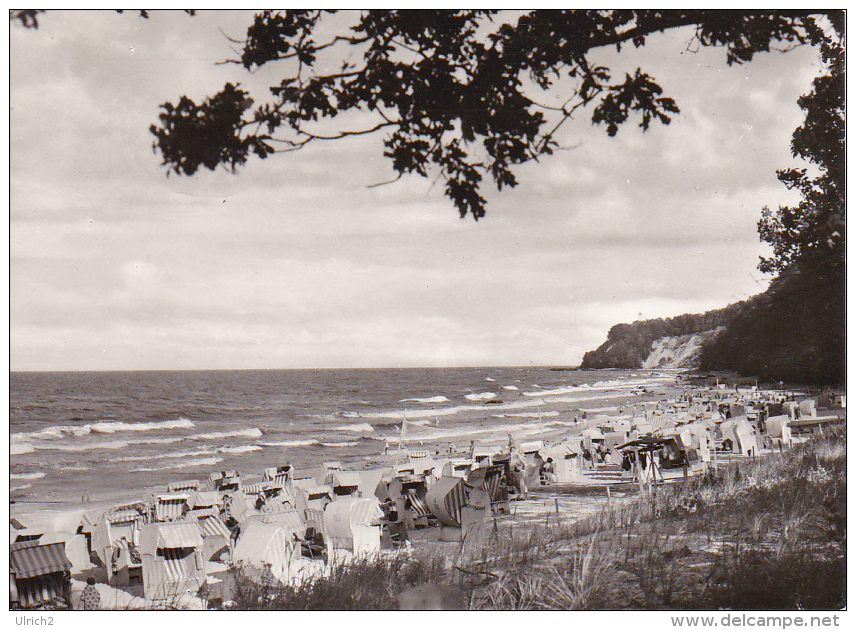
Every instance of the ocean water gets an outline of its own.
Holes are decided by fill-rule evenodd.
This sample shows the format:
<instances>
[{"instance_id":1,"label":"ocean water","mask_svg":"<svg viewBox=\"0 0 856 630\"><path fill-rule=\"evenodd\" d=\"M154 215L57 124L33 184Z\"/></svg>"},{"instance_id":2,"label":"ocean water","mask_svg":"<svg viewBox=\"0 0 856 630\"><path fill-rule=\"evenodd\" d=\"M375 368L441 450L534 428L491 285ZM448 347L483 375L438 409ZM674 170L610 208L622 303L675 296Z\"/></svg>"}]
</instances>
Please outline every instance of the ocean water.
<instances>
[{"instance_id":1,"label":"ocean water","mask_svg":"<svg viewBox=\"0 0 856 630\"><path fill-rule=\"evenodd\" d=\"M327 461L340 461L353 470L375 467L389 460L382 456L385 441L395 450L401 438L399 428L406 417L405 444L431 448L454 444L467 448L472 440L485 447L504 442L509 434L523 441L548 428L571 426L581 412L615 414L621 405L632 404L641 387L669 380L669 375L643 370L574 371L535 367L505 368L94 372L19 372L10 374L10 495L17 501L44 499L62 501L128 492L128 499L140 498L140 488L165 487L169 481L207 478L212 471L235 469L247 475L260 475L264 468L289 463L300 469L318 466Z\"/></svg>"}]
</instances>

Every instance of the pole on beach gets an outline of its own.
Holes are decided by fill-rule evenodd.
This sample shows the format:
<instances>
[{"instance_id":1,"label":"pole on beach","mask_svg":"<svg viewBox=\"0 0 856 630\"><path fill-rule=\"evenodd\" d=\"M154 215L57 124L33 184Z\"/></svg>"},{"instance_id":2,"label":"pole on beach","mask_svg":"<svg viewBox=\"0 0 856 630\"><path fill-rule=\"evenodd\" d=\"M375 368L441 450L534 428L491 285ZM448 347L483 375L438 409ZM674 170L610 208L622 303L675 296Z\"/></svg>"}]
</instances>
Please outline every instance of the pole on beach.
<instances>
[{"instance_id":1,"label":"pole on beach","mask_svg":"<svg viewBox=\"0 0 856 630\"><path fill-rule=\"evenodd\" d=\"M395 465L399 464L403 441L406 431L406 410L403 415L402 424L400 429L399 438L399 442L395 461Z\"/></svg>"}]
</instances>

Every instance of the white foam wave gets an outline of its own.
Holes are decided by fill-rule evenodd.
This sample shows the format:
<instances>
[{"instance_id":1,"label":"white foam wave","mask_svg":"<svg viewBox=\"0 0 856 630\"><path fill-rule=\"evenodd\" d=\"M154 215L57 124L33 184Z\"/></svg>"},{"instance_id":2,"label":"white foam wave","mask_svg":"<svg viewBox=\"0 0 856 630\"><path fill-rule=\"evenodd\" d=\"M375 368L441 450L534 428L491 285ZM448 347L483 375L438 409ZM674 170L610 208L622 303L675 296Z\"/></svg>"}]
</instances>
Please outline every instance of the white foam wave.
<instances>
[{"instance_id":1,"label":"white foam wave","mask_svg":"<svg viewBox=\"0 0 856 630\"><path fill-rule=\"evenodd\" d=\"M519 391L519 389L517 386L511 385L506 385L502 387L504 389L512 391Z\"/></svg>"},{"instance_id":2,"label":"white foam wave","mask_svg":"<svg viewBox=\"0 0 856 630\"><path fill-rule=\"evenodd\" d=\"M546 390L542 389L536 392L531 392L529 391L523 392L523 396L532 397L541 397L561 395L575 392L579 392L580 388L576 386L569 386Z\"/></svg>"},{"instance_id":3,"label":"white foam wave","mask_svg":"<svg viewBox=\"0 0 856 630\"><path fill-rule=\"evenodd\" d=\"M18 433L13 434L9 437L12 442L16 442L34 440L51 440L64 438L68 436L80 436L90 433L90 425L73 426L58 425L50 427L47 427L38 431Z\"/></svg>"},{"instance_id":4,"label":"white foam wave","mask_svg":"<svg viewBox=\"0 0 856 630\"><path fill-rule=\"evenodd\" d=\"M485 392L483 393L474 393L465 395L464 398L471 401L488 400L495 398L498 394L491 392Z\"/></svg>"},{"instance_id":5,"label":"white foam wave","mask_svg":"<svg viewBox=\"0 0 856 630\"><path fill-rule=\"evenodd\" d=\"M131 444L124 440L116 440L112 441L107 441L93 442L82 444L51 444L53 443L35 445L38 450L57 450L65 452L82 452L92 450L98 450L103 449L112 450L126 448Z\"/></svg>"},{"instance_id":6,"label":"white foam wave","mask_svg":"<svg viewBox=\"0 0 856 630\"><path fill-rule=\"evenodd\" d=\"M173 443L187 439L184 437L168 437L164 438L148 438L128 441L129 444L166 444Z\"/></svg>"},{"instance_id":7,"label":"white foam wave","mask_svg":"<svg viewBox=\"0 0 856 630\"><path fill-rule=\"evenodd\" d=\"M11 455L19 455L36 451L63 451L69 453L81 453L85 451L96 451L100 449L113 450L130 446L134 444L169 444L183 440L183 437L174 437L170 438L145 438L137 440L105 440L72 444L49 442L40 442L35 444L21 443L11 445L10 450Z\"/></svg>"},{"instance_id":8,"label":"white foam wave","mask_svg":"<svg viewBox=\"0 0 856 630\"><path fill-rule=\"evenodd\" d=\"M332 428L331 430L340 431L363 432L374 432L374 427L367 423L362 423L360 424L348 425L344 425Z\"/></svg>"},{"instance_id":9,"label":"white foam wave","mask_svg":"<svg viewBox=\"0 0 856 630\"><path fill-rule=\"evenodd\" d=\"M338 447L342 447L355 446L361 443L358 441L346 441L342 442L321 442L320 444L321 446L337 448Z\"/></svg>"},{"instance_id":10,"label":"white foam wave","mask_svg":"<svg viewBox=\"0 0 856 630\"><path fill-rule=\"evenodd\" d=\"M199 466L207 466L214 465L223 461L221 458L213 457L208 458L201 458L193 460L188 460L182 463L159 468L144 467L134 468L129 472L158 472L167 469L180 469Z\"/></svg>"},{"instance_id":11,"label":"white foam wave","mask_svg":"<svg viewBox=\"0 0 856 630\"><path fill-rule=\"evenodd\" d=\"M226 446L217 448L216 452L220 453L237 454L262 450L263 447L258 445L244 445L242 446Z\"/></svg>"},{"instance_id":12,"label":"white foam wave","mask_svg":"<svg viewBox=\"0 0 856 630\"><path fill-rule=\"evenodd\" d=\"M415 402L423 404L434 404L446 402L449 402L449 399L445 396L439 395L434 397L424 398L414 398L404 399L399 402Z\"/></svg>"},{"instance_id":13,"label":"white foam wave","mask_svg":"<svg viewBox=\"0 0 856 630\"><path fill-rule=\"evenodd\" d=\"M216 452L209 449L195 449L193 450L185 450L166 453L147 455L138 455L115 458L114 461L130 462L135 461L144 461L164 459L190 457L197 457L201 455L212 455Z\"/></svg>"},{"instance_id":14,"label":"white foam wave","mask_svg":"<svg viewBox=\"0 0 856 630\"><path fill-rule=\"evenodd\" d=\"M264 447L294 447L316 445L320 443L315 439L305 439L303 440L293 440L277 442L264 442L258 443Z\"/></svg>"},{"instance_id":15,"label":"white foam wave","mask_svg":"<svg viewBox=\"0 0 856 630\"><path fill-rule=\"evenodd\" d=\"M496 380L490 377L485 377L485 381L493 382Z\"/></svg>"},{"instance_id":16,"label":"white foam wave","mask_svg":"<svg viewBox=\"0 0 856 630\"><path fill-rule=\"evenodd\" d=\"M84 436L91 433L113 433L123 431L143 431L173 429L193 428L193 423L184 417L177 420L132 423L117 421L109 421L80 425L58 425L31 432L21 432L10 435L10 442L27 442L35 440L53 440Z\"/></svg>"},{"instance_id":17,"label":"white foam wave","mask_svg":"<svg viewBox=\"0 0 856 630\"><path fill-rule=\"evenodd\" d=\"M531 411L525 412L518 412L503 414L499 414L494 417L525 417L530 418L545 417L554 417L559 415L559 411L547 411L543 412Z\"/></svg>"},{"instance_id":18,"label":"white foam wave","mask_svg":"<svg viewBox=\"0 0 856 630\"><path fill-rule=\"evenodd\" d=\"M221 432L202 433L191 436L194 439L217 439L235 437L244 437L257 438L262 436L262 431L258 428L247 429Z\"/></svg>"},{"instance_id":19,"label":"white foam wave","mask_svg":"<svg viewBox=\"0 0 856 630\"><path fill-rule=\"evenodd\" d=\"M31 484L25 484L23 485L10 487L10 492L13 492L23 490L31 487Z\"/></svg>"},{"instance_id":20,"label":"white foam wave","mask_svg":"<svg viewBox=\"0 0 856 630\"><path fill-rule=\"evenodd\" d=\"M35 472L31 473L10 473L10 480L30 480L43 478L46 474L43 472Z\"/></svg>"},{"instance_id":21,"label":"white foam wave","mask_svg":"<svg viewBox=\"0 0 856 630\"><path fill-rule=\"evenodd\" d=\"M172 420L151 422L131 423L119 421L109 422L99 422L89 426L92 432L99 433L112 433L120 431L143 431L173 429L186 429L195 427L193 422L183 417L177 420Z\"/></svg>"},{"instance_id":22,"label":"white foam wave","mask_svg":"<svg viewBox=\"0 0 856 630\"><path fill-rule=\"evenodd\" d=\"M381 412L347 412L342 415L349 418L380 419L395 419L400 420L405 416L410 424L417 424L416 419L427 418L433 420L438 417L455 415L471 411L484 412L486 408L484 405L460 405L458 406L435 409L407 410L396 410ZM493 414L503 414L510 410L525 409L533 409L545 404L564 403L576 403L621 397L627 395L620 393L591 394L587 392L578 392L583 396L540 396L520 399L491 405Z\"/></svg>"}]
</instances>

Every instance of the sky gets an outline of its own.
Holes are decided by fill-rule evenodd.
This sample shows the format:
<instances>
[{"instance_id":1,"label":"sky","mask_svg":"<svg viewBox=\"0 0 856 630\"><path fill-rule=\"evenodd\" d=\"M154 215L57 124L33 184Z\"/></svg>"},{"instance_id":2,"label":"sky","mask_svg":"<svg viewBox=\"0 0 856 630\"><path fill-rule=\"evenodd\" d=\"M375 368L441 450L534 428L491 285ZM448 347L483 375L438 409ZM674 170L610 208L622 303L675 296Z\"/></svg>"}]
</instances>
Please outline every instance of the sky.
<instances>
[{"instance_id":1,"label":"sky","mask_svg":"<svg viewBox=\"0 0 856 630\"><path fill-rule=\"evenodd\" d=\"M789 152L790 135L803 119L795 99L808 90L821 65L816 51L808 47L757 56L751 64L728 67L723 49L692 50L687 30L656 37L630 57L601 53L616 77L641 65L682 108L667 127L656 123L645 134L631 121L612 139L582 116L562 126L560 152L516 170L519 186L498 192L486 184L487 215L483 220L461 219L438 181L412 176L382 187L369 186L395 177L379 134L313 145L297 152L251 161L237 173L203 171L192 177L167 177L149 132L163 102L214 95L227 81L248 86L258 104L283 72L274 66L249 75L238 65L216 63L236 56L229 38L242 39L253 13L203 11L196 17L156 10L148 20L109 11L48 12L36 31L10 24L10 212L9 229L10 369L15 370L91 370L578 365L584 353L602 344L613 324L720 308L765 290L770 278L757 270L758 257L770 252L756 234L761 209L797 201L776 178L776 170L797 164Z\"/></svg>"}]
</instances>

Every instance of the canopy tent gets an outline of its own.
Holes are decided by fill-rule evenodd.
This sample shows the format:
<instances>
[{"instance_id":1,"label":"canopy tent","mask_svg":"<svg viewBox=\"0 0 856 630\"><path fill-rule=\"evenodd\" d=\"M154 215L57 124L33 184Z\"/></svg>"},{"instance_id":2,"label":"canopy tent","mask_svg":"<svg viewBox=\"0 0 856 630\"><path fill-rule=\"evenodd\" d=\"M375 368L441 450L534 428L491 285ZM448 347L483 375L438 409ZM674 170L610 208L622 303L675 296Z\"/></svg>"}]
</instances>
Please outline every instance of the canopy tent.
<instances>
[{"instance_id":1,"label":"canopy tent","mask_svg":"<svg viewBox=\"0 0 856 630\"><path fill-rule=\"evenodd\" d=\"M104 512L92 535L92 545L102 562L107 584L113 585L124 585L129 582L133 571L129 571L129 567L138 567L140 562L133 562L127 545L124 546L124 551L120 548L122 540L128 541L131 545L137 545L139 541L139 532L143 522L143 517L136 509L127 509L127 506L119 506L123 509Z\"/></svg>"},{"instance_id":2,"label":"canopy tent","mask_svg":"<svg viewBox=\"0 0 856 630\"><path fill-rule=\"evenodd\" d=\"M384 475L389 473L389 469L373 469L373 470L359 471L360 479L360 485L359 490L362 497L375 496L375 491Z\"/></svg>"},{"instance_id":3,"label":"canopy tent","mask_svg":"<svg viewBox=\"0 0 856 630\"><path fill-rule=\"evenodd\" d=\"M785 414L768 418L765 425L767 436L772 440L784 446L790 446L792 442L791 430L789 424L789 418Z\"/></svg>"},{"instance_id":4,"label":"canopy tent","mask_svg":"<svg viewBox=\"0 0 856 630\"><path fill-rule=\"evenodd\" d=\"M279 523L250 522L236 542L232 555L233 565L247 577L257 583L274 585L287 583L288 566L296 548L289 530Z\"/></svg>"},{"instance_id":5,"label":"canopy tent","mask_svg":"<svg viewBox=\"0 0 856 630\"><path fill-rule=\"evenodd\" d=\"M816 407L816 402L814 398L810 398L800 401L799 403L800 419L810 418L817 418Z\"/></svg>"},{"instance_id":6,"label":"canopy tent","mask_svg":"<svg viewBox=\"0 0 856 630\"><path fill-rule=\"evenodd\" d=\"M159 600L166 599L180 595L197 593L205 581L204 560L202 554L203 541L198 522L194 521L162 522L148 524L141 529L139 550L141 555L144 592L147 599Z\"/></svg>"},{"instance_id":7,"label":"canopy tent","mask_svg":"<svg viewBox=\"0 0 856 630\"><path fill-rule=\"evenodd\" d=\"M792 401L787 401L783 403L783 408L784 412L788 415L791 420L797 419L799 415L799 403Z\"/></svg>"},{"instance_id":8,"label":"canopy tent","mask_svg":"<svg viewBox=\"0 0 856 630\"><path fill-rule=\"evenodd\" d=\"M262 517L261 522L266 523L275 523L286 529L292 539L295 535L302 540L305 536L307 525L305 515L302 511L295 509L279 512L265 513Z\"/></svg>"},{"instance_id":9,"label":"canopy tent","mask_svg":"<svg viewBox=\"0 0 856 630\"><path fill-rule=\"evenodd\" d=\"M235 491L224 497L224 504L227 523L230 518L239 523L245 520L250 516L258 513L248 500L242 491Z\"/></svg>"},{"instance_id":10,"label":"canopy tent","mask_svg":"<svg viewBox=\"0 0 856 630\"><path fill-rule=\"evenodd\" d=\"M721 433L723 441L730 440L732 444L732 451L744 454L758 454L758 448L757 441L754 429L745 417L740 418L732 418L725 421L718 426Z\"/></svg>"},{"instance_id":11,"label":"canopy tent","mask_svg":"<svg viewBox=\"0 0 856 630\"><path fill-rule=\"evenodd\" d=\"M142 561L139 549L134 542L123 537L115 541L111 549L113 555L105 561L108 580L108 584L112 586L127 586L137 581L142 581Z\"/></svg>"},{"instance_id":12,"label":"canopy tent","mask_svg":"<svg viewBox=\"0 0 856 630\"><path fill-rule=\"evenodd\" d=\"M187 480L183 481L170 482L167 486L167 491L171 493L175 493L183 491L196 491L200 486L199 480Z\"/></svg>"},{"instance_id":13,"label":"canopy tent","mask_svg":"<svg viewBox=\"0 0 856 630\"><path fill-rule=\"evenodd\" d=\"M240 476L235 470L230 470L228 471L222 471L219 473L211 473L210 479L210 483L213 488L219 491L234 491L240 489L242 481Z\"/></svg>"},{"instance_id":14,"label":"canopy tent","mask_svg":"<svg viewBox=\"0 0 856 630\"><path fill-rule=\"evenodd\" d=\"M426 498L426 503L431 512L445 525L455 527L461 527L461 509L467 502L464 478L453 476L444 476L427 491Z\"/></svg>"},{"instance_id":15,"label":"canopy tent","mask_svg":"<svg viewBox=\"0 0 856 630\"><path fill-rule=\"evenodd\" d=\"M380 539L381 533L380 522L383 512L377 499L373 498L345 498L326 505L323 516L323 535L327 546L328 560L333 562L344 556L338 553L339 550L347 550L355 556L374 553L380 550Z\"/></svg>"},{"instance_id":16,"label":"canopy tent","mask_svg":"<svg viewBox=\"0 0 856 630\"><path fill-rule=\"evenodd\" d=\"M733 403L729 405L728 414L727 414L729 418L738 418L747 415L746 407L742 404Z\"/></svg>"},{"instance_id":17,"label":"canopy tent","mask_svg":"<svg viewBox=\"0 0 856 630\"><path fill-rule=\"evenodd\" d=\"M361 477L359 472L347 471L333 471L330 476L330 483L335 497L347 497L352 496L359 497L360 493L359 489L361 484Z\"/></svg>"},{"instance_id":18,"label":"canopy tent","mask_svg":"<svg viewBox=\"0 0 856 630\"><path fill-rule=\"evenodd\" d=\"M225 553L229 551L231 547L231 532L217 516L211 515L210 516L196 517L196 521L202 541L202 552L207 574L212 567L210 563L220 561Z\"/></svg>"},{"instance_id":19,"label":"canopy tent","mask_svg":"<svg viewBox=\"0 0 856 630\"><path fill-rule=\"evenodd\" d=\"M189 508L189 503L190 497L189 493L171 493L157 496L154 508L155 520L160 522L179 520Z\"/></svg>"},{"instance_id":20,"label":"canopy tent","mask_svg":"<svg viewBox=\"0 0 856 630\"><path fill-rule=\"evenodd\" d=\"M452 476L466 478L475 463L475 460L462 458L460 459L452 459L446 462L442 467L442 476Z\"/></svg>"},{"instance_id":21,"label":"canopy tent","mask_svg":"<svg viewBox=\"0 0 856 630\"><path fill-rule=\"evenodd\" d=\"M65 554L64 543L56 542L43 545L34 540L10 543L10 570L16 579L26 579L58 572L70 571L72 565Z\"/></svg>"},{"instance_id":22,"label":"canopy tent","mask_svg":"<svg viewBox=\"0 0 856 630\"><path fill-rule=\"evenodd\" d=\"M188 504L191 510L195 510L214 507L220 508L222 501L220 493L216 491L198 491L193 494Z\"/></svg>"},{"instance_id":23,"label":"canopy tent","mask_svg":"<svg viewBox=\"0 0 856 630\"><path fill-rule=\"evenodd\" d=\"M241 490L246 495L265 495L281 489L274 481L269 480L251 484L243 484Z\"/></svg>"},{"instance_id":24,"label":"canopy tent","mask_svg":"<svg viewBox=\"0 0 856 630\"><path fill-rule=\"evenodd\" d=\"M327 485L317 485L312 478L307 480L295 480L294 483L295 504L297 508L305 510L308 509L316 509L323 510L325 505L332 501L332 488Z\"/></svg>"},{"instance_id":25,"label":"canopy tent","mask_svg":"<svg viewBox=\"0 0 856 630\"><path fill-rule=\"evenodd\" d=\"M287 464L283 466L265 468L263 479L267 481L273 481L278 487L285 487L291 476L293 470L291 464Z\"/></svg>"},{"instance_id":26,"label":"canopy tent","mask_svg":"<svg viewBox=\"0 0 856 630\"><path fill-rule=\"evenodd\" d=\"M550 447L546 452L546 456L553 459L553 473L555 476L555 483L562 484L569 483L579 480L582 475L582 465L583 459L581 455L581 447L577 437L565 439L561 442Z\"/></svg>"},{"instance_id":27,"label":"canopy tent","mask_svg":"<svg viewBox=\"0 0 856 630\"><path fill-rule=\"evenodd\" d=\"M10 600L15 607L26 608L33 608L58 598L67 600L70 596L70 574L71 564L66 556L64 543L58 542L42 545L35 540L10 543Z\"/></svg>"},{"instance_id":28,"label":"canopy tent","mask_svg":"<svg viewBox=\"0 0 856 630\"><path fill-rule=\"evenodd\" d=\"M418 527L427 527L431 513L425 501L427 486L425 475L399 475L390 480L383 488L379 487L375 494L381 501L392 500L395 504L395 510L408 529L414 529Z\"/></svg>"}]
</instances>

